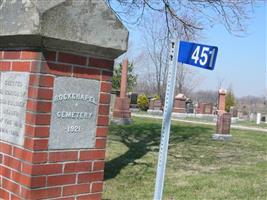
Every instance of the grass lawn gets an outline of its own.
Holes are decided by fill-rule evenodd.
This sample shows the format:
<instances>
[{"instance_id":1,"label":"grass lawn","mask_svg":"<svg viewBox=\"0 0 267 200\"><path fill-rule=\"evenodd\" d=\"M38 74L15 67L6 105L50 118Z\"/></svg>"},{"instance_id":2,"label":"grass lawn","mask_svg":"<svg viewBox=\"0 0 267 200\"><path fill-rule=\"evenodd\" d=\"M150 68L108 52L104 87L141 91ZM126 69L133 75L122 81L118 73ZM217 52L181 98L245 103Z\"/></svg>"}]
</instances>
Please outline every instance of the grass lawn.
<instances>
[{"instance_id":1,"label":"grass lawn","mask_svg":"<svg viewBox=\"0 0 267 200\"><path fill-rule=\"evenodd\" d=\"M243 121L237 121L236 123L232 123L232 125L240 125L249 127L260 128L266 128L267 130L267 123L262 122L258 125L257 126L256 121L250 121L247 120ZM186 117L185 120L193 121L202 122L208 122L212 123L211 122L215 123L212 119L211 117L204 117L200 118L194 117Z\"/></svg>"},{"instance_id":2,"label":"grass lawn","mask_svg":"<svg viewBox=\"0 0 267 200\"><path fill-rule=\"evenodd\" d=\"M210 126L194 125L173 122L172 124L164 191L164 200L188 199L189 200L197 199L201 200L205 199L209 200L218 199L236 200L237 199L244 200L267 199L267 134L249 131L234 130L230 133L234 136L231 142L212 141L211 136L214 132L214 127ZM152 200L153 196L161 126L161 120L139 118L134 118L134 124L127 126L111 126L108 140L107 153L107 159L105 173L105 190L103 195L103 199L108 200Z\"/></svg>"},{"instance_id":3,"label":"grass lawn","mask_svg":"<svg viewBox=\"0 0 267 200\"><path fill-rule=\"evenodd\" d=\"M240 125L252 127L262 128L266 128L267 130L267 123L261 122L258 126L255 121L239 121L235 124Z\"/></svg>"}]
</instances>

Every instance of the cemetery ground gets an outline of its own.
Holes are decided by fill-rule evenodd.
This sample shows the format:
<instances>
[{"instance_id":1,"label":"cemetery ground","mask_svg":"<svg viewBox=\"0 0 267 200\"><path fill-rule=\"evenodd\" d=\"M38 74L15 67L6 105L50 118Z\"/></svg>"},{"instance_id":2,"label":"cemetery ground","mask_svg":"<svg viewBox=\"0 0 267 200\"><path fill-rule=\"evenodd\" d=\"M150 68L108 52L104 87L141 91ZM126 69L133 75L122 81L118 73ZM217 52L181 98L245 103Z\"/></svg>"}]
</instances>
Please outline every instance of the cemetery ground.
<instances>
[{"instance_id":1,"label":"cemetery ground","mask_svg":"<svg viewBox=\"0 0 267 200\"><path fill-rule=\"evenodd\" d=\"M208 116L196 117L190 116L186 116L188 117L184 117L176 118L172 117L172 119L180 120L181 121L196 122L200 122L207 123L211 124L216 125L216 122L214 121L214 117ZM266 122L262 122L258 125L257 126L256 121L244 120L237 120L236 122L232 122L231 125L233 126L237 125L238 126L249 127L254 128L267 129L267 124ZM132 114L135 116L148 116L147 112L138 111L138 112ZM155 115L149 115L156 118L160 118L162 117L162 113L161 115L157 115L153 114ZM217 118L217 114L215 117Z\"/></svg>"},{"instance_id":2,"label":"cemetery ground","mask_svg":"<svg viewBox=\"0 0 267 200\"><path fill-rule=\"evenodd\" d=\"M164 193L164 199L168 200L185 199L191 200L196 199L227 199L231 200L242 199L259 199L266 200L267 196L267 134L263 132L259 132L239 130L235 129L231 130L233 137L232 141L225 142L219 141L212 141L211 137L215 130L214 126L205 125L187 124L173 121L172 123L165 180ZM133 200L131 199L145 200L153 198L156 170L159 148L161 125L161 120L144 118L134 116L132 125L125 126L111 125L108 139L108 143L106 156L107 158L105 170L105 188L103 199L108 200Z\"/></svg>"},{"instance_id":3,"label":"cemetery ground","mask_svg":"<svg viewBox=\"0 0 267 200\"><path fill-rule=\"evenodd\" d=\"M237 125L249 127L262 128L267 128L267 123L263 122L261 122L258 126L255 121L243 120L239 120L231 124L233 125ZM206 117L199 118L193 117L187 117L183 119L191 121L207 122L210 123L208 122L212 122L214 121L210 118L208 117L204 118Z\"/></svg>"}]
</instances>

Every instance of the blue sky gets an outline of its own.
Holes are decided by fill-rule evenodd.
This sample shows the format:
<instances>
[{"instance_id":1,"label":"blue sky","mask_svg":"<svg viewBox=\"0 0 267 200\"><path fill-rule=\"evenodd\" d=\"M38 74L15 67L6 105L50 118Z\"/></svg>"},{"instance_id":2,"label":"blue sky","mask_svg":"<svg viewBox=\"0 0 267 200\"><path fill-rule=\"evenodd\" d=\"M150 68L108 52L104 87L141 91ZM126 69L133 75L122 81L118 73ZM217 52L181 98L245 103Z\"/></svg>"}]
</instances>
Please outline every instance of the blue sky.
<instances>
[{"instance_id":1,"label":"blue sky","mask_svg":"<svg viewBox=\"0 0 267 200\"><path fill-rule=\"evenodd\" d=\"M247 34L242 37L238 37L231 34L220 24L214 26L202 32L201 37L197 42L214 46L218 46L219 50L216 65L214 71L210 71L188 66L197 72L200 76L201 82L195 90L217 90L219 80L223 80L222 85L226 90L231 85L235 95L239 97L248 95L263 96L265 93L267 85L266 76L267 61L266 56L266 48L267 44L266 40L267 36L266 29L267 18L266 9L267 11L266 3L261 3L261 5L254 8L254 11L247 22ZM137 44L141 37L137 30L130 30L130 40ZM137 68L139 74L143 68ZM139 49L134 47L135 51Z\"/></svg>"},{"instance_id":2,"label":"blue sky","mask_svg":"<svg viewBox=\"0 0 267 200\"><path fill-rule=\"evenodd\" d=\"M266 60L266 48L267 44L266 40L267 36L266 29L267 18L266 9L266 3L265 6L255 7L254 13L252 14L251 18L248 22L247 33L244 37L237 37L228 33L222 25L218 25L204 32L204 39L198 42L206 43L212 45L218 46L219 50L216 66L214 71L206 71L200 69L196 69L203 79L203 80L198 89L216 89L218 85L218 80L223 80L223 87L227 89L231 85L234 91L237 96L244 96L248 95L263 96L266 85L266 67L267 69Z\"/></svg>"}]
</instances>

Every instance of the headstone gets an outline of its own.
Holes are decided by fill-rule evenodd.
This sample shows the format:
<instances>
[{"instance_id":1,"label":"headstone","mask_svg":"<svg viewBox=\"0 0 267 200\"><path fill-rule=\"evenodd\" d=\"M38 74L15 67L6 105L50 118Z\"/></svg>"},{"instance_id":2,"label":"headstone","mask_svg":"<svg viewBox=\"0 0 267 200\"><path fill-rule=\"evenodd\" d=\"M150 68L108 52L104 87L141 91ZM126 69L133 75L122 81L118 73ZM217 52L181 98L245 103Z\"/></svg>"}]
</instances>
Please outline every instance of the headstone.
<instances>
[{"instance_id":1,"label":"headstone","mask_svg":"<svg viewBox=\"0 0 267 200\"><path fill-rule=\"evenodd\" d=\"M176 97L175 95L174 105L173 112L178 113L185 113L186 111L186 97L185 95L180 93L180 95L179 93Z\"/></svg>"},{"instance_id":2,"label":"headstone","mask_svg":"<svg viewBox=\"0 0 267 200\"><path fill-rule=\"evenodd\" d=\"M232 135L230 135L231 117L231 113L226 113L225 108L225 100L226 90L220 89L218 95L218 111L216 127L216 133L212 135L212 139L215 140L221 140L226 141L231 139L232 137Z\"/></svg>"},{"instance_id":3,"label":"headstone","mask_svg":"<svg viewBox=\"0 0 267 200\"><path fill-rule=\"evenodd\" d=\"M186 113L194 113L194 105L192 101L187 101L186 104Z\"/></svg>"},{"instance_id":4,"label":"headstone","mask_svg":"<svg viewBox=\"0 0 267 200\"><path fill-rule=\"evenodd\" d=\"M113 112L113 117L112 119L113 123L123 125L130 124L132 123L131 116L129 101L129 100L126 94L127 92L127 77L128 65L128 61L129 60L125 59L122 64L122 68L120 90L120 96L115 98L115 104Z\"/></svg>"},{"instance_id":5,"label":"headstone","mask_svg":"<svg viewBox=\"0 0 267 200\"><path fill-rule=\"evenodd\" d=\"M15 199L21 200L84 199L101 200L104 183L104 172L106 145L109 121L109 109L112 84L113 65L115 59L127 50L128 32L112 11L104 1L95 1L81 0L77 1L61 0L54 1L36 0L0 1L0 110L0 199L6 200Z\"/></svg>"},{"instance_id":6,"label":"headstone","mask_svg":"<svg viewBox=\"0 0 267 200\"><path fill-rule=\"evenodd\" d=\"M213 134L212 138L215 140L230 140L232 137L232 135L230 135L231 118L231 114L229 113L223 113L225 114L218 115L216 127L216 134Z\"/></svg>"},{"instance_id":7,"label":"headstone","mask_svg":"<svg viewBox=\"0 0 267 200\"><path fill-rule=\"evenodd\" d=\"M149 110L162 110L162 104L160 99L155 99L153 98L149 100Z\"/></svg>"},{"instance_id":8,"label":"headstone","mask_svg":"<svg viewBox=\"0 0 267 200\"><path fill-rule=\"evenodd\" d=\"M261 113L257 113L256 122L256 123L258 126L261 122Z\"/></svg>"},{"instance_id":9,"label":"headstone","mask_svg":"<svg viewBox=\"0 0 267 200\"><path fill-rule=\"evenodd\" d=\"M137 104L138 93L131 93L129 97L130 99L130 108L137 108L138 107Z\"/></svg>"},{"instance_id":10,"label":"headstone","mask_svg":"<svg viewBox=\"0 0 267 200\"><path fill-rule=\"evenodd\" d=\"M194 108L193 104L190 103L186 105L186 112L189 113L194 113Z\"/></svg>"},{"instance_id":11,"label":"headstone","mask_svg":"<svg viewBox=\"0 0 267 200\"><path fill-rule=\"evenodd\" d=\"M198 107L199 105L198 114L212 114L213 112L213 104L211 103L200 103L199 102Z\"/></svg>"}]
</instances>

